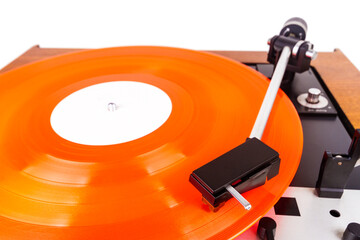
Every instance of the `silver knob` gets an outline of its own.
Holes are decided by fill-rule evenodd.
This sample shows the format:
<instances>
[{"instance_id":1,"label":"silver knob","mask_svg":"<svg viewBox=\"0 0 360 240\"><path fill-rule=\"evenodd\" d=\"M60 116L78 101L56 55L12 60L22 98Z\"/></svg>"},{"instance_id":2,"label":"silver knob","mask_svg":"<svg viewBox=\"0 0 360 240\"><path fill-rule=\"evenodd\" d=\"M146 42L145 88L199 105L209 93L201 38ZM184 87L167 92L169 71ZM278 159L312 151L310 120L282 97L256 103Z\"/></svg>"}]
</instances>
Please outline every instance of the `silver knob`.
<instances>
[{"instance_id":1,"label":"silver knob","mask_svg":"<svg viewBox=\"0 0 360 240\"><path fill-rule=\"evenodd\" d=\"M308 94L306 100L306 101L311 104L317 104L319 101L319 99L321 92L319 89L315 88L312 88L308 89Z\"/></svg>"}]
</instances>

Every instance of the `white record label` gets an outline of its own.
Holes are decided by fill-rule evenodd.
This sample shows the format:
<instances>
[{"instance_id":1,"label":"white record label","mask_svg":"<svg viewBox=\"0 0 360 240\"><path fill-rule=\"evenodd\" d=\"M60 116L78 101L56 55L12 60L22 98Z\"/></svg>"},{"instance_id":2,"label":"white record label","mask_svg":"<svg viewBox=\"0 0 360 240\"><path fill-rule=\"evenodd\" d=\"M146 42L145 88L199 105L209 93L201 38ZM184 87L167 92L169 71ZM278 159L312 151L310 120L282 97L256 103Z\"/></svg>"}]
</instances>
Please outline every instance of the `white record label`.
<instances>
[{"instance_id":1,"label":"white record label","mask_svg":"<svg viewBox=\"0 0 360 240\"><path fill-rule=\"evenodd\" d=\"M53 129L58 135L67 140L75 143L87 145L108 145L124 143L140 138L154 131L164 124L171 114L172 108L172 104L170 98L165 92L158 88L149 84L131 81L114 81L93 85L74 92L62 100L54 109L51 115L50 121Z\"/></svg>"}]
</instances>

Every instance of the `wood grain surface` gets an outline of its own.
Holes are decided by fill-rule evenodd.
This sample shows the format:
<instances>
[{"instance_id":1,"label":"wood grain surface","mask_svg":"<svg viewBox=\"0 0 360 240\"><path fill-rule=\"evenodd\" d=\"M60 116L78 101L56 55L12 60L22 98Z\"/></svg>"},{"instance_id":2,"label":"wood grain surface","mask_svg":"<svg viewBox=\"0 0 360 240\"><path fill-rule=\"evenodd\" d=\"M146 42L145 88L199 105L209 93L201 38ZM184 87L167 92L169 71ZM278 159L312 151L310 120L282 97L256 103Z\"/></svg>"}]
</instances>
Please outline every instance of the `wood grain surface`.
<instances>
[{"instance_id":1,"label":"wood grain surface","mask_svg":"<svg viewBox=\"0 0 360 240\"><path fill-rule=\"evenodd\" d=\"M360 72L346 57L339 49L335 49L334 52L319 52L317 59L312 62L312 66L314 66L332 93L354 128L360 128ZM16 59L0 70L0 72L5 72L10 70L35 61L41 60L58 55L85 50L83 49L68 49L46 48L41 48L38 46L34 46ZM208 51L210 52L230 58L245 63L266 63L266 52L242 51Z\"/></svg>"}]
</instances>

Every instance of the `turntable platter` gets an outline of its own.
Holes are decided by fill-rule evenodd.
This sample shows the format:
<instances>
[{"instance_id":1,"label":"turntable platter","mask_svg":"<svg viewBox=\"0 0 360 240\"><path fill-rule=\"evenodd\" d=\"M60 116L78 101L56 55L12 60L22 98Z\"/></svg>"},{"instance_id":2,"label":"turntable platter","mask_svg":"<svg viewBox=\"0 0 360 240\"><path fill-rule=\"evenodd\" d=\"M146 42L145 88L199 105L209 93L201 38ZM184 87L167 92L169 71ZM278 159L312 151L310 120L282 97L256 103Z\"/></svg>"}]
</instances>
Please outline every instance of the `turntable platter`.
<instances>
[{"instance_id":1,"label":"turntable platter","mask_svg":"<svg viewBox=\"0 0 360 240\"><path fill-rule=\"evenodd\" d=\"M277 201L291 182L299 163L302 151L302 130L299 118L291 102L281 90L278 94L262 140L281 154L281 163L279 175L269 181L265 185L245 193L245 197L252 203L253 208L248 212L232 198L216 213L211 212L201 201L201 194L189 183L188 178L192 171L242 143L249 135L267 88L269 80L254 70L240 63L212 54L182 49L159 47L123 47L76 52L33 63L0 75L0 104L2 111L0 122L0 151L2 155L0 162L0 236L5 239L28 239L29 234L34 239L185 239L222 239L234 237L247 229L269 210ZM146 133L115 144L111 142L99 144L80 143L59 135L50 120L54 110L64 99L81 90L99 84L124 81L147 84L160 90L171 100L171 110L164 120ZM89 138L93 138L94 131L88 130ZM141 94L135 99L143 98Z\"/></svg>"}]
</instances>

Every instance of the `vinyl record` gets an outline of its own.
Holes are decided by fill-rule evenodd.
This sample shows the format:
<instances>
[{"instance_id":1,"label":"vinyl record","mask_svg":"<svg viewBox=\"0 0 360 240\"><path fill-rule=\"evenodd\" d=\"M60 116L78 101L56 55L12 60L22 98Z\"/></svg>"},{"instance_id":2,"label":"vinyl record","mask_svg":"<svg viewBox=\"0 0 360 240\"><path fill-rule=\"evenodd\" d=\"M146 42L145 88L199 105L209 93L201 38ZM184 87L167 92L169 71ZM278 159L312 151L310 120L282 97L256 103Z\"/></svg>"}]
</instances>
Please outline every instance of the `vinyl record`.
<instances>
[{"instance_id":1,"label":"vinyl record","mask_svg":"<svg viewBox=\"0 0 360 240\"><path fill-rule=\"evenodd\" d=\"M280 153L281 163L279 174L264 185L243 194L254 207L248 212L235 200L231 199L216 213L211 212L202 202L201 195L188 181L192 171L242 143L249 135L267 88L269 80L251 68L228 59L211 54L181 49L158 47L124 47L82 51L36 62L0 75L0 104L1 108L0 129L0 239L53 239L224 239L234 237L247 229L269 210L281 196L293 178L299 163L302 150L302 130L297 112L288 98L281 90L278 94L262 140ZM113 105L112 99L104 99L104 108L114 110L128 105L130 109L125 116L132 121L118 122L110 117L104 117L100 111L93 119L82 114L83 109L91 113L99 99L94 95L94 101L77 100L78 106L71 112L65 112L57 128L51 120L65 101L85 89L111 83L124 90L121 95L128 91L121 82L130 83L134 88L127 98ZM148 102L152 95L137 93L138 84L159 95L159 103ZM77 121L77 125L68 134L83 135L83 140L72 139L59 133ZM145 104L136 114L131 104L121 102L133 97ZM118 136L128 128L125 124L129 124L129 138L100 141L101 137ZM156 123L138 134L134 131L148 122ZM106 121L110 121L115 127L106 128ZM87 127L79 134L82 123ZM165 107L156 106L168 102ZM104 131L96 131L103 125ZM95 142L83 142L91 138ZM97 117L106 119L97 122ZM160 120L152 115L162 116Z\"/></svg>"}]
</instances>

